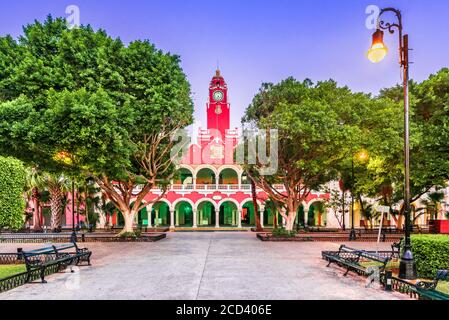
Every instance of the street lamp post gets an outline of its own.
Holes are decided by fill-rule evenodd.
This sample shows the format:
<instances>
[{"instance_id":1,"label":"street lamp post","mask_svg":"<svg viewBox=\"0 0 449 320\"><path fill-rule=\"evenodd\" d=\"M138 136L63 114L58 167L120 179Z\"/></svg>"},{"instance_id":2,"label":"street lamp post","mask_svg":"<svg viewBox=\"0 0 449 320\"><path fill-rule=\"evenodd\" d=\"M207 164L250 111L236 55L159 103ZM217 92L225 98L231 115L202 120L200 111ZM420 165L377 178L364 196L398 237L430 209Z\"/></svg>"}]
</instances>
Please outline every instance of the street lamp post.
<instances>
[{"instance_id":1,"label":"street lamp post","mask_svg":"<svg viewBox=\"0 0 449 320\"><path fill-rule=\"evenodd\" d=\"M404 107L404 158L405 174L404 189L405 229L405 241L404 252L401 258L400 267L400 272L399 277L402 279L413 280L417 278L416 264L413 257L411 244L410 211L411 213L410 192L410 153L409 118L409 56L408 35L403 35L402 15L400 11L394 8L385 8L380 11L377 29L373 36L373 43L371 48L368 53L368 58L374 63L382 61L388 52L388 50L383 41L384 30L388 30L389 34L394 34L396 28L399 34L400 63L403 73ZM395 14L397 18L397 23L387 23L379 18L386 12L391 12Z\"/></svg>"}]
</instances>

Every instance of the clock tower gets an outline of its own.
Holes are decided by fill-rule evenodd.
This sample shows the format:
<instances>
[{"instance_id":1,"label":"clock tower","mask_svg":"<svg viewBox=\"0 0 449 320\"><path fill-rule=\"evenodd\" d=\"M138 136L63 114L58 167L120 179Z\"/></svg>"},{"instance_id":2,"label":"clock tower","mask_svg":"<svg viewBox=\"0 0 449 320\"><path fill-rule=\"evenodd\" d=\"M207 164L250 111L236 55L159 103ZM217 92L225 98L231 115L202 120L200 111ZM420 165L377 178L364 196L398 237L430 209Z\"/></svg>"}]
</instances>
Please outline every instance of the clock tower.
<instances>
[{"instance_id":1,"label":"clock tower","mask_svg":"<svg viewBox=\"0 0 449 320\"><path fill-rule=\"evenodd\" d=\"M228 88L226 83L224 79L221 75L220 70L217 70L215 75L210 83L209 90L209 101L207 105L207 128L211 134L215 138L220 138L222 141L225 140L226 133L230 128L230 105L228 101Z\"/></svg>"}]
</instances>

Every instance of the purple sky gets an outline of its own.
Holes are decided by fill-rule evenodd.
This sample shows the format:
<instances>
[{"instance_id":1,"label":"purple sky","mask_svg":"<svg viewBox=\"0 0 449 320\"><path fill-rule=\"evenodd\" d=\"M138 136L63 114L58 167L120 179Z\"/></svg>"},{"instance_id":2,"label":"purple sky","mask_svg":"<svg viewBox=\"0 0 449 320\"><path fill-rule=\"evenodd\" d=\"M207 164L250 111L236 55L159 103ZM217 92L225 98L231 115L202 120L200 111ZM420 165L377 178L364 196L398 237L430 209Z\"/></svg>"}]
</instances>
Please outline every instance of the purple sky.
<instances>
[{"instance_id":1,"label":"purple sky","mask_svg":"<svg viewBox=\"0 0 449 320\"><path fill-rule=\"evenodd\" d=\"M67 5L78 5L81 11L81 23L104 29L113 37L120 37L125 43L137 39L148 39L162 49L181 55L182 65L192 86L196 108L195 118L205 124L205 107L208 85L219 59L222 72L230 88L233 126L239 126L241 116L262 82L277 82L289 76L299 79L310 78L315 81L332 78L342 85L347 85L354 90L377 93L381 88L393 85L400 81L397 50L397 36L387 37L390 54L382 64L373 65L366 59L365 54L370 44L372 31L365 27L367 5L394 6L403 10L405 28L410 34L411 58L413 62L411 76L419 82L449 64L449 0L367 0L228 0L222 1L182 0L71 0L0 0L0 34L18 36L21 32L21 26L36 19L43 20L49 12L54 16L64 16Z\"/></svg>"}]
</instances>

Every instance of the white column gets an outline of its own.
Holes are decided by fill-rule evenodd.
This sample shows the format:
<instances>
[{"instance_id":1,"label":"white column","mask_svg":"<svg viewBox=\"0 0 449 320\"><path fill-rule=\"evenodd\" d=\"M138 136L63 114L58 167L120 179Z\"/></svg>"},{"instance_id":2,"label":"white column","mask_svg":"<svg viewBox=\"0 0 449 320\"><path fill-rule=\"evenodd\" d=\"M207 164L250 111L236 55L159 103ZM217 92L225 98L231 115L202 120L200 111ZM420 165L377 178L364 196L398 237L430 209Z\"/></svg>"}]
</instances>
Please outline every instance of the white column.
<instances>
[{"instance_id":1,"label":"white column","mask_svg":"<svg viewBox=\"0 0 449 320\"><path fill-rule=\"evenodd\" d=\"M242 228L242 210L238 210L238 215L237 220L238 224L238 228Z\"/></svg>"},{"instance_id":2,"label":"white column","mask_svg":"<svg viewBox=\"0 0 449 320\"><path fill-rule=\"evenodd\" d=\"M215 180L216 190L218 190L218 187L220 183L220 175L218 171L215 175Z\"/></svg>"},{"instance_id":3,"label":"white column","mask_svg":"<svg viewBox=\"0 0 449 320\"><path fill-rule=\"evenodd\" d=\"M260 209L260 223L262 228L264 228L264 219L265 207L261 206Z\"/></svg>"},{"instance_id":4,"label":"white column","mask_svg":"<svg viewBox=\"0 0 449 320\"><path fill-rule=\"evenodd\" d=\"M152 206L148 206L147 208L148 218L148 226L147 226L148 228L152 228Z\"/></svg>"},{"instance_id":5,"label":"white column","mask_svg":"<svg viewBox=\"0 0 449 320\"><path fill-rule=\"evenodd\" d=\"M197 218L197 209L193 209L193 228L197 228L198 227Z\"/></svg>"},{"instance_id":6,"label":"white column","mask_svg":"<svg viewBox=\"0 0 449 320\"><path fill-rule=\"evenodd\" d=\"M217 210L216 208L215 213L215 219L216 221L215 228L220 228L219 219L220 210Z\"/></svg>"},{"instance_id":7,"label":"white column","mask_svg":"<svg viewBox=\"0 0 449 320\"><path fill-rule=\"evenodd\" d=\"M176 213L175 218L175 226L178 227L180 225L179 220L179 210L175 210L175 215Z\"/></svg>"},{"instance_id":8,"label":"white column","mask_svg":"<svg viewBox=\"0 0 449 320\"><path fill-rule=\"evenodd\" d=\"M304 207L304 225L307 226L308 226L308 215L309 207ZM346 216L346 215L347 214L343 215ZM345 216L344 219L346 218Z\"/></svg>"},{"instance_id":9,"label":"white column","mask_svg":"<svg viewBox=\"0 0 449 320\"><path fill-rule=\"evenodd\" d=\"M155 227L158 227L159 225L159 220L158 222L159 216L159 209L156 209L155 212Z\"/></svg>"},{"instance_id":10,"label":"white column","mask_svg":"<svg viewBox=\"0 0 449 320\"><path fill-rule=\"evenodd\" d=\"M170 212L170 229L175 229L175 223L174 219L175 217L174 210L171 209Z\"/></svg>"}]
</instances>

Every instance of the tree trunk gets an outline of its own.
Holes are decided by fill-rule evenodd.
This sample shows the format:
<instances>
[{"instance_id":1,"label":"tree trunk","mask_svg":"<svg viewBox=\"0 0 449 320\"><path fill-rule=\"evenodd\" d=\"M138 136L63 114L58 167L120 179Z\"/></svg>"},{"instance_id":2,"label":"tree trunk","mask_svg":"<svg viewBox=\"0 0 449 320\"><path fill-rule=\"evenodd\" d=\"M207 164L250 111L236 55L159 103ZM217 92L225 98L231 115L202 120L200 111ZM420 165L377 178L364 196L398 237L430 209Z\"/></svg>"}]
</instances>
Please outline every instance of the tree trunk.
<instances>
[{"instance_id":1,"label":"tree trunk","mask_svg":"<svg viewBox=\"0 0 449 320\"><path fill-rule=\"evenodd\" d=\"M256 185L253 179L250 179L251 183L251 187L252 197L253 204L255 217L256 227L256 231L259 232L263 231L261 224L258 208L257 198L256 189Z\"/></svg>"},{"instance_id":2,"label":"tree trunk","mask_svg":"<svg viewBox=\"0 0 449 320\"><path fill-rule=\"evenodd\" d=\"M51 217L51 228L53 232L60 232L62 227L63 204L63 198L64 196L62 190L59 188L49 188L50 197Z\"/></svg>"},{"instance_id":3,"label":"tree trunk","mask_svg":"<svg viewBox=\"0 0 449 320\"><path fill-rule=\"evenodd\" d=\"M346 214L346 202L345 204L346 198L345 191L343 191L342 196L342 218L340 226L341 226L343 231L346 231L346 220L345 222Z\"/></svg>"},{"instance_id":4,"label":"tree trunk","mask_svg":"<svg viewBox=\"0 0 449 320\"><path fill-rule=\"evenodd\" d=\"M122 213L124 218L125 224L124 228L123 229L120 233L120 235L126 233L134 233L134 223L136 212L133 210L129 209L127 210L123 210Z\"/></svg>"},{"instance_id":5,"label":"tree trunk","mask_svg":"<svg viewBox=\"0 0 449 320\"><path fill-rule=\"evenodd\" d=\"M293 231L295 221L296 217L296 212L292 211L294 212L289 212L289 213L286 219L286 224L285 229L288 231Z\"/></svg>"},{"instance_id":6,"label":"tree trunk","mask_svg":"<svg viewBox=\"0 0 449 320\"><path fill-rule=\"evenodd\" d=\"M42 231L41 221L40 212L40 194L38 189L37 188L33 188L32 193L32 199L34 211L33 212L33 230L39 232L37 231Z\"/></svg>"}]
</instances>

